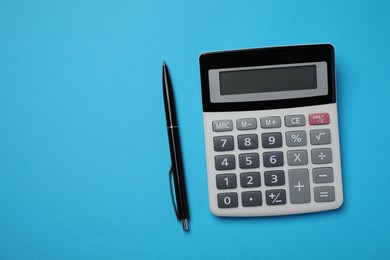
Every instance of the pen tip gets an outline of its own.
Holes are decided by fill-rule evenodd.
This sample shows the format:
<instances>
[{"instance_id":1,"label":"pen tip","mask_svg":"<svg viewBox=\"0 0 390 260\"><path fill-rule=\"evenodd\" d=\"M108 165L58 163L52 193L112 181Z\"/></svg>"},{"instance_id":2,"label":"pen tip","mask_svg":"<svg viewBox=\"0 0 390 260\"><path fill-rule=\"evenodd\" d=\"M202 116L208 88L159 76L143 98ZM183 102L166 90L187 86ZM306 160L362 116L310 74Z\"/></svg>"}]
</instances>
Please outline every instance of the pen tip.
<instances>
[{"instance_id":1,"label":"pen tip","mask_svg":"<svg viewBox=\"0 0 390 260\"><path fill-rule=\"evenodd\" d=\"M183 230L188 231L189 231L188 219L182 219Z\"/></svg>"},{"instance_id":2,"label":"pen tip","mask_svg":"<svg viewBox=\"0 0 390 260\"><path fill-rule=\"evenodd\" d=\"M167 66L166 62L164 60L163 62L163 66Z\"/></svg>"}]
</instances>

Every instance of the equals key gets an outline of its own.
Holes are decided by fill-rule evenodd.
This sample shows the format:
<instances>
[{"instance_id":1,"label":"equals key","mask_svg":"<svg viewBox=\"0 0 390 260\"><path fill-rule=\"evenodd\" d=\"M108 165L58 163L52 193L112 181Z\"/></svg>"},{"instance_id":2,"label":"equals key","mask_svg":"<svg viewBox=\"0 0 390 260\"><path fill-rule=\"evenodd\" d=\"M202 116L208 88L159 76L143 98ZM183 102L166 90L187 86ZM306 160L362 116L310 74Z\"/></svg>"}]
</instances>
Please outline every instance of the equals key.
<instances>
[{"instance_id":1,"label":"equals key","mask_svg":"<svg viewBox=\"0 0 390 260\"><path fill-rule=\"evenodd\" d=\"M325 186L323 187L315 187L314 190L314 200L317 202L331 202L335 200L335 191L333 186Z\"/></svg>"}]
</instances>

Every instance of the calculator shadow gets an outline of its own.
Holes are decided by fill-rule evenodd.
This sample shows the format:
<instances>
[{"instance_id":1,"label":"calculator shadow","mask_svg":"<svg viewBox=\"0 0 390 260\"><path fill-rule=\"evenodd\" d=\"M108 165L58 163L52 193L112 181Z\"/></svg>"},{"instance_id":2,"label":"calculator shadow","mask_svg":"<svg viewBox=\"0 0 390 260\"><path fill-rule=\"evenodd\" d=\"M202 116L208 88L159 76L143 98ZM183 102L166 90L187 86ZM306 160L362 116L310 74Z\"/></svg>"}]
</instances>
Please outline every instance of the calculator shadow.
<instances>
[{"instance_id":1,"label":"calculator shadow","mask_svg":"<svg viewBox=\"0 0 390 260\"><path fill-rule=\"evenodd\" d=\"M325 211L308 213L289 215L268 216L240 217L220 217L214 216L214 220L221 224L242 223L242 224L247 223L255 223L267 221L267 224L274 222L289 221L293 220L293 221L297 220L302 221L303 219L318 220L323 221L324 219L328 219L337 217L342 216L347 206L344 202L339 209Z\"/></svg>"}]
</instances>

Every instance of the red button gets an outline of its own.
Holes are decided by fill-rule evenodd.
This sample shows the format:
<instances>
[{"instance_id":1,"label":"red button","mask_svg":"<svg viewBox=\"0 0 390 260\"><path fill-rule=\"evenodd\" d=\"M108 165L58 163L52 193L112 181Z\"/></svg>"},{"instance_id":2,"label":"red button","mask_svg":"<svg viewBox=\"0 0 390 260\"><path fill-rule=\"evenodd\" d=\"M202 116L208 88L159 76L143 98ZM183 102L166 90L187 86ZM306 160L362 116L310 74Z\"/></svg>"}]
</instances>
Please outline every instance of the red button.
<instances>
[{"instance_id":1,"label":"red button","mask_svg":"<svg viewBox=\"0 0 390 260\"><path fill-rule=\"evenodd\" d=\"M329 124L330 120L329 114L327 113L317 113L315 114L309 114L309 124L312 125L316 125Z\"/></svg>"}]
</instances>

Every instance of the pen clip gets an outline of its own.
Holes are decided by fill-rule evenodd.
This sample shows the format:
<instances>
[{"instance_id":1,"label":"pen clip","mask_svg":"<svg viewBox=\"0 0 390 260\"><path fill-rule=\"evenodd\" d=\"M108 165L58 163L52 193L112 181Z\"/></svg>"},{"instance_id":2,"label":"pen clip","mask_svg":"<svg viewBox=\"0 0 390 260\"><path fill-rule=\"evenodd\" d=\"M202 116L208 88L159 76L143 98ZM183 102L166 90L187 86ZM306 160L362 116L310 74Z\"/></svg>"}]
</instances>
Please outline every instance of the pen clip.
<instances>
[{"instance_id":1,"label":"pen clip","mask_svg":"<svg viewBox=\"0 0 390 260\"><path fill-rule=\"evenodd\" d=\"M169 181L171 197L173 206L176 216L177 217L178 217L178 213L177 206L175 202L175 197L173 189L172 181L173 177L172 178L173 174L173 166L171 165L169 172Z\"/></svg>"}]
</instances>

